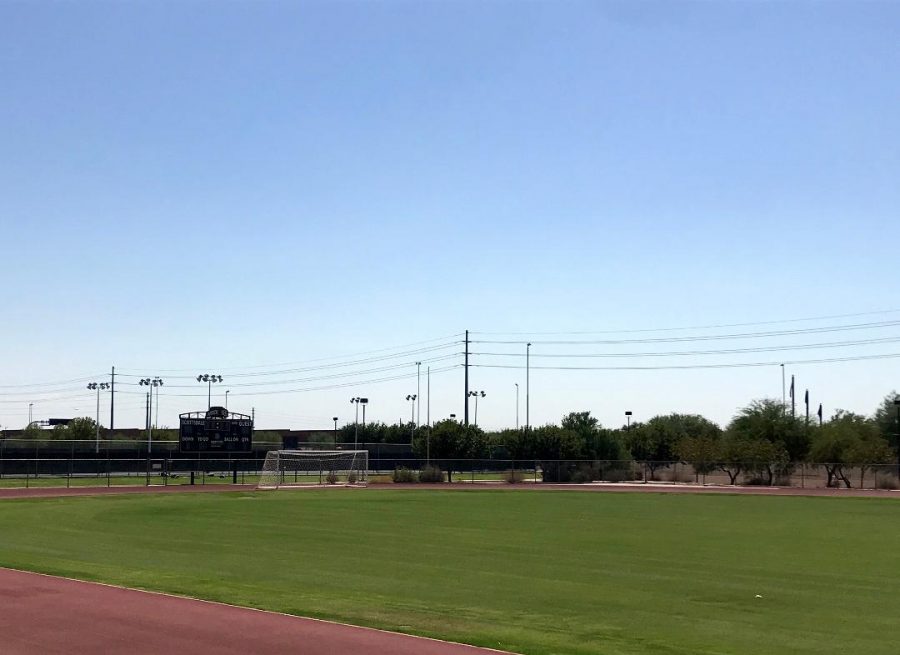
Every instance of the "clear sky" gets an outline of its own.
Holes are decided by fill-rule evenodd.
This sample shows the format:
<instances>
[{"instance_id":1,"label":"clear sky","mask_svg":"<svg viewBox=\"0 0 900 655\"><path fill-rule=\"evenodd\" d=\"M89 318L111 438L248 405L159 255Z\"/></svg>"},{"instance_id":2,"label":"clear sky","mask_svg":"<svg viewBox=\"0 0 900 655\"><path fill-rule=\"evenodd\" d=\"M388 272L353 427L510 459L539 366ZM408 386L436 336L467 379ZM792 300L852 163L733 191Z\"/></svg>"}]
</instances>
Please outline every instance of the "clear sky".
<instances>
[{"instance_id":1,"label":"clear sky","mask_svg":"<svg viewBox=\"0 0 900 655\"><path fill-rule=\"evenodd\" d=\"M83 386L114 366L132 376L163 375L160 424L175 426L178 412L205 408L205 390L190 377L203 372L224 374L232 410L257 410L259 427L328 427L332 416L351 419L350 395L368 395L371 419L406 419L416 378L374 383L378 377L415 373L412 361L461 352L460 346L363 364L278 375L239 376L309 366L298 363L427 341L441 346L465 331L530 333L495 340L540 341L537 332L594 332L763 321L900 309L898 210L900 203L900 3L892 2L96 2L5 2L0 2L0 237L3 278L0 295L0 426L23 427L31 401L36 417L94 413L94 399ZM619 425L625 408L641 419L665 411L701 412L722 423L751 398L782 395L778 364L757 368L620 371L531 370L531 423L557 420L564 411L590 409L607 425ZM884 394L900 385L899 358L786 367L817 402L870 413ZM609 360L543 358L539 355L787 346L900 337L897 323L879 329L670 344L532 346L532 365L610 365ZM812 350L615 360L612 365L694 364L794 360L899 353L900 341ZM478 421L489 428L515 423L515 382L525 386L524 370L473 368L472 389L485 390ZM432 419L462 412L462 372L459 368L432 376ZM770 326L677 332L684 336L900 320L898 312ZM116 426L143 426L142 388L122 385ZM481 352L525 352L518 344L473 344ZM520 358L476 357L472 363L523 365ZM268 393L350 382L357 386L288 393ZM436 368L463 361L456 357L422 364ZM352 375L320 381L302 380L342 372Z\"/></svg>"}]
</instances>

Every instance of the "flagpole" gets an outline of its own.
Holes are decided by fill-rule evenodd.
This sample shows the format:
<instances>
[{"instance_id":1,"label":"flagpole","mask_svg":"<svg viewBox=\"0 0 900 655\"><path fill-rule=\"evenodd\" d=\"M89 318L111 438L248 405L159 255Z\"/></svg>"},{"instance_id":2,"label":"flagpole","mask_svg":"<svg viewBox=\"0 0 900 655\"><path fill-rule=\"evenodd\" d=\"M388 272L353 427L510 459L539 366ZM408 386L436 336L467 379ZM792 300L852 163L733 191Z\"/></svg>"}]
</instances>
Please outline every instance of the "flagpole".
<instances>
[{"instance_id":1,"label":"flagpole","mask_svg":"<svg viewBox=\"0 0 900 655\"><path fill-rule=\"evenodd\" d=\"M808 389L805 392L805 422L808 427L809 421L809 394Z\"/></svg>"},{"instance_id":2,"label":"flagpole","mask_svg":"<svg viewBox=\"0 0 900 655\"><path fill-rule=\"evenodd\" d=\"M792 373L792 381L790 391L791 398L792 404L792 419L796 418L795 417L795 377Z\"/></svg>"}]
</instances>

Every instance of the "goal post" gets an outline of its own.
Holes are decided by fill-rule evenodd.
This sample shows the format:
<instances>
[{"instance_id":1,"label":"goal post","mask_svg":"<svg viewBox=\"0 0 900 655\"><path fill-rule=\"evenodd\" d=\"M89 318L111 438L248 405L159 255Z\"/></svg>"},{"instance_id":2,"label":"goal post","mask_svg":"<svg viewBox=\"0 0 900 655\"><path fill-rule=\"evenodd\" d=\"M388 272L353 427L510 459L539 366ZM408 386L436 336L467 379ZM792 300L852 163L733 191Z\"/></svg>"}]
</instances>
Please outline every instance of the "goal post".
<instances>
[{"instance_id":1,"label":"goal post","mask_svg":"<svg viewBox=\"0 0 900 655\"><path fill-rule=\"evenodd\" d=\"M353 486L363 486L367 485L368 465L368 450L275 450L267 452L257 489L277 489L282 487L330 485Z\"/></svg>"}]
</instances>

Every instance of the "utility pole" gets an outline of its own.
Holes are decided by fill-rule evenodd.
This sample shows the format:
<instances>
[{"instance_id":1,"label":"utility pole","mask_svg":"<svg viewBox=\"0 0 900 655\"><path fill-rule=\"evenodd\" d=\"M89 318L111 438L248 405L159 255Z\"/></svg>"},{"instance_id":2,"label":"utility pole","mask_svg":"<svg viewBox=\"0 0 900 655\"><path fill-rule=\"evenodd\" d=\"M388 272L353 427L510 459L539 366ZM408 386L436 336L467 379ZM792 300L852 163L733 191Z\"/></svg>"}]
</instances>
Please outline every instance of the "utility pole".
<instances>
[{"instance_id":1,"label":"utility pole","mask_svg":"<svg viewBox=\"0 0 900 655\"><path fill-rule=\"evenodd\" d=\"M465 370L464 409L464 424L468 426L469 420L469 406L468 402L469 394L469 331L465 330L465 359L464 366Z\"/></svg>"},{"instance_id":2,"label":"utility pole","mask_svg":"<svg viewBox=\"0 0 900 655\"><path fill-rule=\"evenodd\" d=\"M530 348L532 344L529 342L526 346L526 431L530 429Z\"/></svg>"},{"instance_id":3,"label":"utility pole","mask_svg":"<svg viewBox=\"0 0 900 655\"><path fill-rule=\"evenodd\" d=\"M111 392L110 415L110 431L114 431L114 414L115 380L115 368L116 367L112 366L111 373Z\"/></svg>"},{"instance_id":4,"label":"utility pole","mask_svg":"<svg viewBox=\"0 0 900 655\"><path fill-rule=\"evenodd\" d=\"M427 369L427 421L430 432L431 423L430 418L430 365Z\"/></svg>"}]
</instances>

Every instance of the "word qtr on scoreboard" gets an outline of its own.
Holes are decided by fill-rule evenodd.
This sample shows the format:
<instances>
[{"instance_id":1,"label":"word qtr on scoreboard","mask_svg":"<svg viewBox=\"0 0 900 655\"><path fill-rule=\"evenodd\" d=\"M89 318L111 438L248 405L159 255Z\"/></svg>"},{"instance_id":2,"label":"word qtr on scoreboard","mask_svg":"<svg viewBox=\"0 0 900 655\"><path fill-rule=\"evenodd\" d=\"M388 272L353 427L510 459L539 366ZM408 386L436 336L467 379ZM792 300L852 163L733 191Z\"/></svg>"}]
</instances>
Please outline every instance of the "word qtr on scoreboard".
<instances>
[{"instance_id":1,"label":"word qtr on scoreboard","mask_svg":"<svg viewBox=\"0 0 900 655\"><path fill-rule=\"evenodd\" d=\"M205 411L183 413L179 415L180 422L179 445L181 452L251 452L252 446L253 422L251 416L229 411L223 407L211 407Z\"/></svg>"}]
</instances>

